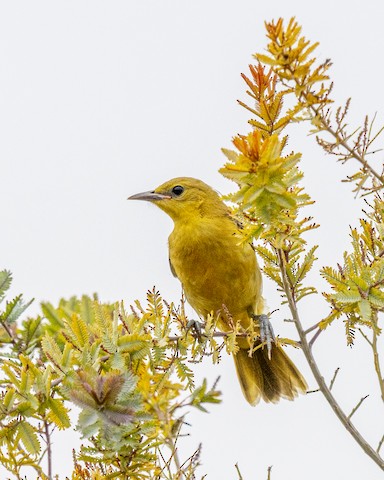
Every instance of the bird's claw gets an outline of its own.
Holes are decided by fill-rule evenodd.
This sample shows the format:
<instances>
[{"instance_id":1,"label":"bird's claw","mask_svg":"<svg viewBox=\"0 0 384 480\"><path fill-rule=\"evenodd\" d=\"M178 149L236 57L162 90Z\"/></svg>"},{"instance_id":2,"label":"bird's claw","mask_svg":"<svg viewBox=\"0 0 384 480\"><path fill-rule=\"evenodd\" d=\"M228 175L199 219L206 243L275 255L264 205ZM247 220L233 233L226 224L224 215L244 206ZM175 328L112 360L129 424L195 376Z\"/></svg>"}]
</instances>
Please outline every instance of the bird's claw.
<instances>
[{"instance_id":1,"label":"bird's claw","mask_svg":"<svg viewBox=\"0 0 384 480\"><path fill-rule=\"evenodd\" d=\"M266 344L267 348L268 358L271 359L272 344L275 340L275 337L272 325L269 319L268 315L263 314L259 315L254 315L253 318L258 320L259 324L260 334L260 339L262 344Z\"/></svg>"},{"instance_id":2,"label":"bird's claw","mask_svg":"<svg viewBox=\"0 0 384 480\"><path fill-rule=\"evenodd\" d=\"M188 333L191 329L193 331L197 338L200 338L202 335L202 331L204 324L201 322L192 319L188 321L186 326L186 330Z\"/></svg>"}]
</instances>

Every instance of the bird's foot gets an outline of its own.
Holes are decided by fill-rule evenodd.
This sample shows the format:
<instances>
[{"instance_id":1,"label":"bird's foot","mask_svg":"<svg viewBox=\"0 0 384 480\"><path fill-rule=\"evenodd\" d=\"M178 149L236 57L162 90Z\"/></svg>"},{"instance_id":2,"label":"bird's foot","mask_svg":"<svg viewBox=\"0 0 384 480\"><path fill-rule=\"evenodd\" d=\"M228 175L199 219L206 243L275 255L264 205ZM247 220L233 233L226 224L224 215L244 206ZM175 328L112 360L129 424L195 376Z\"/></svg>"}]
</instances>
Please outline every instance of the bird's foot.
<instances>
[{"instance_id":1,"label":"bird's foot","mask_svg":"<svg viewBox=\"0 0 384 480\"><path fill-rule=\"evenodd\" d=\"M267 348L268 358L271 359L272 344L275 340L275 337L272 325L267 314L262 314L260 315L253 315L253 318L259 322L260 334L260 339L262 344L266 344Z\"/></svg>"},{"instance_id":2,"label":"bird's foot","mask_svg":"<svg viewBox=\"0 0 384 480\"><path fill-rule=\"evenodd\" d=\"M200 339L202 335L202 332L204 325L203 323L193 319L188 321L186 327L186 331L187 333L191 330L196 337L196 338Z\"/></svg>"}]
</instances>

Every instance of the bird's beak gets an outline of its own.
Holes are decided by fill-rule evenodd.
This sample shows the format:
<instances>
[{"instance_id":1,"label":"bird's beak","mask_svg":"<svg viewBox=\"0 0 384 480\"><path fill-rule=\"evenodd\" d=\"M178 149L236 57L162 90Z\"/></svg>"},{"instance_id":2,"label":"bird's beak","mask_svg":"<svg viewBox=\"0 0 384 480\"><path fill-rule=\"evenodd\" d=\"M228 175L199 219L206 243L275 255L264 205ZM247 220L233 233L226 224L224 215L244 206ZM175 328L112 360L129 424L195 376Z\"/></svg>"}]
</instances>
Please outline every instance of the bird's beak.
<instances>
[{"instance_id":1,"label":"bird's beak","mask_svg":"<svg viewBox=\"0 0 384 480\"><path fill-rule=\"evenodd\" d=\"M128 197L128 200L136 200L155 201L173 198L169 195L161 194L162 193L157 193L154 191L146 191L148 192L144 192L132 195L133 196Z\"/></svg>"}]
</instances>

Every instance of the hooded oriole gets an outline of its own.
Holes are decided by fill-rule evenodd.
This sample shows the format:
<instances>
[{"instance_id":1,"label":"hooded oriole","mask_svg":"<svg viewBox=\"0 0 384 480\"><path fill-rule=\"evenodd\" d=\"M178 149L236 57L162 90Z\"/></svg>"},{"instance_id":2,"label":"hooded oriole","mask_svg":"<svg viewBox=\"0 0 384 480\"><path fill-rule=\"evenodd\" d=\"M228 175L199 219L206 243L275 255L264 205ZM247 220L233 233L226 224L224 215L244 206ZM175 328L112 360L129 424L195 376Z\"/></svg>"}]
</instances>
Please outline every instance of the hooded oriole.
<instances>
[{"instance_id":1,"label":"hooded oriole","mask_svg":"<svg viewBox=\"0 0 384 480\"><path fill-rule=\"evenodd\" d=\"M133 195L129 199L147 200L155 204L169 215L174 222L174 228L169 238L169 256L172 273L181 281L187 299L190 304L201 317L213 313L219 316L218 325L224 332L229 330L228 315L223 313L223 304L235 321L240 321L245 329L257 316L263 313L264 303L262 295L262 278L253 247L249 244L242 243L239 226L231 216L228 208L213 189L200 180L180 176L161 185L154 190ZM245 397L251 405L256 405L261 397L267 402L276 402L281 398L294 399L298 393L306 391L306 383L299 371L280 346L273 342L270 358L266 348L258 348L249 356L249 345L244 338L238 338L240 349L234 357L238 377Z\"/></svg>"}]
</instances>

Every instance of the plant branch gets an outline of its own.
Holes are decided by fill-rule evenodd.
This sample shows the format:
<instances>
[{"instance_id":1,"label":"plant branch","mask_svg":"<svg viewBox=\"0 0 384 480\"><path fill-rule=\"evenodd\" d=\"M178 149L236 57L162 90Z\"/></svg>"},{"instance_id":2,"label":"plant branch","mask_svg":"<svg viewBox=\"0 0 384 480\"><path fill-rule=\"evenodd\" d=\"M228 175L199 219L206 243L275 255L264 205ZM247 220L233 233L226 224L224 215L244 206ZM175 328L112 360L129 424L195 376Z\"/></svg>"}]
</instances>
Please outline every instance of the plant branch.
<instances>
[{"instance_id":1,"label":"plant branch","mask_svg":"<svg viewBox=\"0 0 384 480\"><path fill-rule=\"evenodd\" d=\"M350 147L345 139L336 131L332 128L329 121L322 115L319 112L312 104L311 109L314 114L320 119L321 124L325 130L329 132L335 139L338 146L341 145L348 153L350 157L355 159L362 165L364 169L369 171L371 175L375 177L381 184L384 184L384 180L383 176L378 173L368 162L364 157L358 154L354 148Z\"/></svg>"},{"instance_id":2,"label":"plant branch","mask_svg":"<svg viewBox=\"0 0 384 480\"><path fill-rule=\"evenodd\" d=\"M320 390L336 415L342 424L364 451L383 471L384 469L384 461L381 457L378 452L374 450L371 446L354 426L350 420L341 408L326 383L320 371L313 355L312 350L307 340L304 329L299 316L293 293L293 288L288 278L284 254L280 248L277 252L283 287L296 328L299 335L303 352L314 376Z\"/></svg>"},{"instance_id":3,"label":"plant branch","mask_svg":"<svg viewBox=\"0 0 384 480\"><path fill-rule=\"evenodd\" d=\"M369 395L365 395L367 396L362 397L355 407L352 410L348 417L348 420L352 419L351 418L355 413L361 405L365 399L369 397Z\"/></svg>"},{"instance_id":4,"label":"plant branch","mask_svg":"<svg viewBox=\"0 0 384 480\"><path fill-rule=\"evenodd\" d=\"M384 435L383 435L379 443L376 451L377 451L378 454L384 442Z\"/></svg>"},{"instance_id":5,"label":"plant branch","mask_svg":"<svg viewBox=\"0 0 384 480\"><path fill-rule=\"evenodd\" d=\"M377 321L377 313L375 313L372 318L373 326L373 335L371 345L373 353L374 363L376 373L378 378L382 400L384 401L384 378L382 372L380 363L380 359L378 351L378 341L377 328L378 330Z\"/></svg>"},{"instance_id":6,"label":"plant branch","mask_svg":"<svg viewBox=\"0 0 384 480\"><path fill-rule=\"evenodd\" d=\"M219 332L215 331L217 332L212 333L212 337L215 338L225 338L228 336L228 332ZM168 341L172 342L176 342L185 337L183 336L185 335L173 335L175 336L170 336L168 337ZM240 333L236 335L239 336L246 337L247 335L246 333L242 334ZM198 335L194 334L191 335L195 338L198 338Z\"/></svg>"},{"instance_id":7,"label":"plant branch","mask_svg":"<svg viewBox=\"0 0 384 480\"><path fill-rule=\"evenodd\" d=\"M2 326L10 338L11 342L11 343L15 344L15 337L12 331L9 327L7 323L7 321L0 320L0 322Z\"/></svg>"},{"instance_id":8,"label":"plant branch","mask_svg":"<svg viewBox=\"0 0 384 480\"><path fill-rule=\"evenodd\" d=\"M337 376L340 370L340 369L341 368L337 367L334 373L334 375L331 381L329 386L329 390L331 391L335 382Z\"/></svg>"},{"instance_id":9,"label":"plant branch","mask_svg":"<svg viewBox=\"0 0 384 480\"><path fill-rule=\"evenodd\" d=\"M319 328L319 323L317 323L315 324L304 331L305 335L306 335L316 329ZM294 323L293 319L292 321L291 319L290 321Z\"/></svg>"},{"instance_id":10,"label":"plant branch","mask_svg":"<svg viewBox=\"0 0 384 480\"><path fill-rule=\"evenodd\" d=\"M238 465L236 462L235 466L238 476L238 480L243 480L242 474L241 473Z\"/></svg>"},{"instance_id":11,"label":"plant branch","mask_svg":"<svg viewBox=\"0 0 384 480\"><path fill-rule=\"evenodd\" d=\"M47 447L47 453L48 473L48 480L52 480L52 456L51 441L49 427L49 423L46 421L44 421L44 429L45 439Z\"/></svg>"},{"instance_id":12,"label":"plant branch","mask_svg":"<svg viewBox=\"0 0 384 480\"><path fill-rule=\"evenodd\" d=\"M372 342L368 337L362 330L360 327L359 329L358 329L360 333L370 346L372 347Z\"/></svg>"},{"instance_id":13,"label":"plant branch","mask_svg":"<svg viewBox=\"0 0 384 480\"><path fill-rule=\"evenodd\" d=\"M319 328L308 343L310 348L312 348L314 343L322 332L323 330L320 328Z\"/></svg>"},{"instance_id":14,"label":"plant branch","mask_svg":"<svg viewBox=\"0 0 384 480\"><path fill-rule=\"evenodd\" d=\"M368 162L365 158L356 151L356 148L350 146L347 141L353 134L348 136L346 140L339 132L331 127L330 121L327 117L323 115L322 108L317 108L313 105L309 104L309 108L315 117L320 123L322 128L332 135L335 139L335 145L343 147L348 153L349 158L353 158L359 162L363 167L366 170L383 185L384 183L384 177L377 172ZM297 87L300 87L301 94L299 97L299 101L301 101L300 96L307 102L308 100L308 96L306 91L303 86L296 77L293 68L288 68L295 82ZM375 135L374 140L381 133L382 129ZM370 145L372 143L373 139L369 144Z\"/></svg>"},{"instance_id":15,"label":"plant branch","mask_svg":"<svg viewBox=\"0 0 384 480\"><path fill-rule=\"evenodd\" d=\"M177 436L175 440L173 437L169 437L165 440L168 445L171 451L171 458L173 458L173 460L180 478L181 479L185 478L184 472L183 472L178 453L178 451L176 446Z\"/></svg>"}]
</instances>

